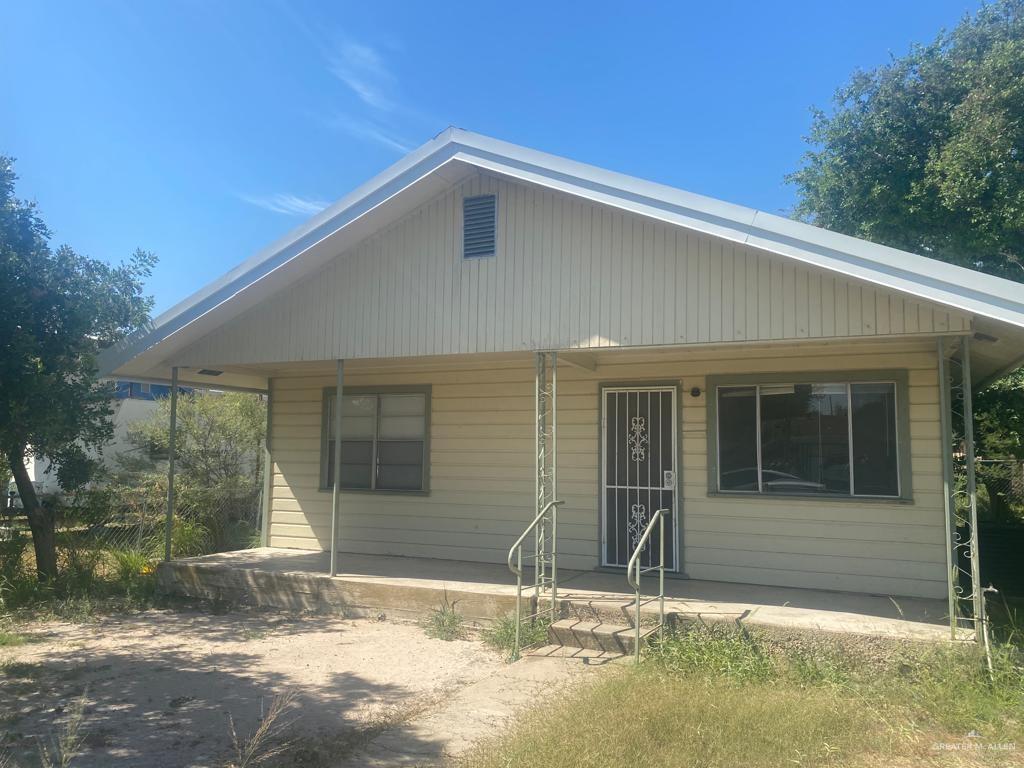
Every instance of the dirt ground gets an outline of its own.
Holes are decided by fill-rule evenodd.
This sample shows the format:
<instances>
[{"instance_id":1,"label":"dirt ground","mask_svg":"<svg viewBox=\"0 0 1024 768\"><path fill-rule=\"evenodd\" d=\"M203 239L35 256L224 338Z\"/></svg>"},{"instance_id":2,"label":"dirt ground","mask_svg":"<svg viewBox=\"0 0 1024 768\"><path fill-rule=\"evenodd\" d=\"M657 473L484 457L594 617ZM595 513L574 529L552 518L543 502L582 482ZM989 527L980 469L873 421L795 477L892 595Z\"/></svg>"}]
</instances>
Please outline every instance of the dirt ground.
<instances>
[{"instance_id":1,"label":"dirt ground","mask_svg":"<svg viewBox=\"0 0 1024 768\"><path fill-rule=\"evenodd\" d=\"M49 739L59 731L75 698L86 692L84 753L72 764L77 768L118 765L175 768L182 766L223 766L232 756L228 715L234 718L239 734L250 734L276 694L293 690L298 697L286 717L293 743L286 765L331 766L386 726L400 722L438 705L460 689L494 674L504 666L500 656L473 640L447 642L428 638L417 625L315 616L298 617L254 612L213 613L191 610L150 610L139 615L110 617L89 624L39 623L24 629L31 641L24 645L0 649L0 745L17 758L34 751L38 738Z\"/></svg>"}]
</instances>

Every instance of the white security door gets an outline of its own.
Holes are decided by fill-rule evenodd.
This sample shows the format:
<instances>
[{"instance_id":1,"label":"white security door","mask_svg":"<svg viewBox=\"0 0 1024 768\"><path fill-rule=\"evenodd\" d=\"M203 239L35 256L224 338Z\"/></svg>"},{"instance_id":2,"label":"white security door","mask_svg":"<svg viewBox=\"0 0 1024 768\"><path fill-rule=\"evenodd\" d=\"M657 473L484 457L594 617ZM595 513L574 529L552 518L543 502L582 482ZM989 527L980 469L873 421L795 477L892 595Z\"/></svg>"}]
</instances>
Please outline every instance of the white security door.
<instances>
[{"instance_id":1,"label":"white security door","mask_svg":"<svg viewBox=\"0 0 1024 768\"><path fill-rule=\"evenodd\" d=\"M666 567L677 570L676 539L677 513L675 388L667 387L646 388L605 388L602 393L603 490L602 509L602 564L608 566L626 566L653 513L658 509L667 508L673 511L666 519ZM656 529L640 558L644 568L657 563L659 542Z\"/></svg>"}]
</instances>

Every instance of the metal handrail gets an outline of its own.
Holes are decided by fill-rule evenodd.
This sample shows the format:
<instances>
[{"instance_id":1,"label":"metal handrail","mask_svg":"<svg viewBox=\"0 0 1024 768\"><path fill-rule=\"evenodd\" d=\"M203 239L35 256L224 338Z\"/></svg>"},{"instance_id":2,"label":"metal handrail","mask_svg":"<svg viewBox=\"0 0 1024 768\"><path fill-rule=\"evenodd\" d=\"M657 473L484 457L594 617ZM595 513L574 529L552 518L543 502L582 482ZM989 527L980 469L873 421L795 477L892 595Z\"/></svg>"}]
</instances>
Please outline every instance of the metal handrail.
<instances>
[{"instance_id":1,"label":"metal handrail","mask_svg":"<svg viewBox=\"0 0 1024 768\"><path fill-rule=\"evenodd\" d=\"M671 510L664 508L654 512L650 521L639 539L627 566L627 580L635 592L635 645L634 650L636 663L640 661L641 625L640 621L641 601L640 579L642 574L655 570L659 571L659 635L664 636L664 614L665 596L664 583L665 561L665 518ZM640 569L640 556L652 534L655 524L659 524L660 552L658 565Z\"/></svg>"},{"instance_id":2,"label":"metal handrail","mask_svg":"<svg viewBox=\"0 0 1024 768\"><path fill-rule=\"evenodd\" d=\"M517 584L515 630L515 639L511 657L513 661L519 658L521 615L522 578L523 574L522 561L522 548L526 539L546 517L550 510L552 523L552 547L551 556L552 560L551 581L552 592L551 597L553 614L557 596L557 567L556 562L557 508L565 501L557 500L547 503L526 528L509 550L507 561L508 569L516 576ZM535 563L535 575L540 563ZM535 586L540 587L539 581Z\"/></svg>"}]
</instances>

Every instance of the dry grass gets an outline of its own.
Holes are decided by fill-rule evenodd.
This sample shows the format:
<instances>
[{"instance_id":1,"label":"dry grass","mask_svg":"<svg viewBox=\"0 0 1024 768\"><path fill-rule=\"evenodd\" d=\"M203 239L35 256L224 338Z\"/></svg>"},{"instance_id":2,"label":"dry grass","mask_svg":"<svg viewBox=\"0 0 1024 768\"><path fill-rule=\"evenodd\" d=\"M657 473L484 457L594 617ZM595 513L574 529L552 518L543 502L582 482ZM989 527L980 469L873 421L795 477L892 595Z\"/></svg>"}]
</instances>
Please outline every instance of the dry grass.
<instances>
[{"instance_id":1,"label":"dry grass","mask_svg":"<svg viewBox=\"0 0 1024 768\"><path fill-rule=\"evenodd\" d=\"M69 768L81 751L84 741L83 724L87 695L84 691L81 696L75 699L68 711L68 716L62 727L46 742L41 740L39 744L39 759L41 768Z\"/></svg>"},{"instance_id":2,"label":"dry grass","mask_svg":"<svg viewBox=\"0 0 1024 768\"><path fill-rule=\"evenodd\" d=\"M769 683L740 684L727 680L687 679L651 670L629 670L605 680L552 708L530 714L505 739L479 747L465 762L473 768L493 768L565 766L592 766L596 768L641 765L651 768L678 768L682 766L832 766L857 753L886 751L892 738L872 714L828 691L777 687Z\"/></svg>"},{"instance_id":3,"label":"dry grass","mask_svg":"<svg viewBox=\"0 0 1024 768\"><path fill-rule=\"evenodd\" d=\"M296 696L294 692L288 691L274 697L256 729L247 736L239 736L233 717L229 715L229 727L233 753L233 758L226 764L226 768L253 768L286 753L291 746L285 735L292 723L282 718L284 714L294 703Z\"/></svg>"},{"instance_id":4,"label":"dry grass","mask_svg":"<svg viewBox=\"0 0 1024 768\"><path fill-rule=\"evenodd\" d=\"M750 635L707 628L678 634L650 653L644 666L627 668L526 715L506 734L479 746L462 761L463 768L615 768L619 766L757 768L781 766L984 766L1024 765L1024 671L1019 650L1004 647L996 660L996 680L990 680L977 653L946 648L893 660L890 670L866 669L849 659L772 654Z\"/></svg>"}]
</instances>

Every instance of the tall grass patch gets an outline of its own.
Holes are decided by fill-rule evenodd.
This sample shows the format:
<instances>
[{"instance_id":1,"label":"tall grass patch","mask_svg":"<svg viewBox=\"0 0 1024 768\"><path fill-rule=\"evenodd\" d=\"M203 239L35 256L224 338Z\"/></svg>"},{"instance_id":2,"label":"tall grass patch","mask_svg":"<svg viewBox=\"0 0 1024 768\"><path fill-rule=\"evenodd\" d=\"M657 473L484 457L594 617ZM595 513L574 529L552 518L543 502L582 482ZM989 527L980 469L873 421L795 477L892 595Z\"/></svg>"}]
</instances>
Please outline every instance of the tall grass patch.
<instances>
[{"instance_id":1,"label":"tall grass patch","mask_svg":"<svg viewBox=\"0 0 1024 768\"><path fill-rule=\"evenodd\" d=\"M907 644L879 653L877 646L845 646L828 637L785 638L722 624L681 626L647 647L642 666L629 666L549 702L523 718L510 732L472 752L463 763L468 768L583 766L738 766L939 765L948 756L935 753L935 743L1016 744L1024 748L1024 658L1019 647L1004 644L995 647L991 676L981 650L973 646ZM989 765L989 757L978 752L957 765Z\"/></svg>"},{"instance_id":2,"label":"tall grass patch","mask_svg":"<svg viewBox=\"0 0 1024 768\"><path fill-rule=\"evenodd\" d=\"M529 714L501 740L482 745L464 759L464 768L551 768L569 766L616 768L626 765L640 765L651 768L678 768L682 766L832 766L860 752L884 751L888 747L889 733L873 714L854 701L838 698L826 689L805 690L781 687L765 681L681 676L650 666L620 672L572 695L560 697L557 704Z\"/></svg>"}]
</instances>

